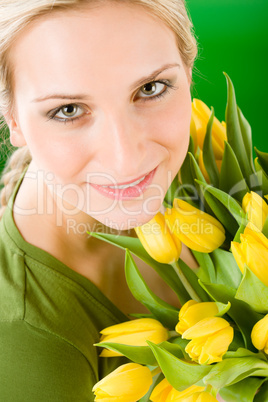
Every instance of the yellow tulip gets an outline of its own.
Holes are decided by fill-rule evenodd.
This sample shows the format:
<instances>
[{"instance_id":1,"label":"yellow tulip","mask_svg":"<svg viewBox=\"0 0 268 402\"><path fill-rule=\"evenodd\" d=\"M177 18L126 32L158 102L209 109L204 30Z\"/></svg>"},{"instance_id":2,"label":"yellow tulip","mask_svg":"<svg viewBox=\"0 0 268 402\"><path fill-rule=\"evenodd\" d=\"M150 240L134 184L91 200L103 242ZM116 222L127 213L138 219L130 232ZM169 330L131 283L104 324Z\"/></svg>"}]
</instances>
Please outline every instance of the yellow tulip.
<instances>
[{"instance_id":1,"label":"yellow tulip","mask_svg":"<svg viewBox=\"0 0 268 402\"><path fill-rule=\"evenodd\" d=\"M268 313L266 316L257 322L254 326L252 330L251 337L253 345L259 350L264 350L265 353L268 354Z\"/></svg>"},{"instance_id":2,"label":"yellow tulip","mask_svg":"<svg viewBox=\"0 0 268 402\"><path fill-rule=\"evenodd\" d=\"M183 333L182 338L191 340L186 346L185 350L193 360L201 364L209 364L221 361L229 346L233 339L233 329L227 321L220 317L209 317L201 320Z\"/></svg>"},{"instance_id":3,"label":"yellow tulip","mask_svg":"<svg viewBox=\"0 0 268 402\"><path fill-rule=\"evenodd\" d=\"M152 219L147 223L139 227L136 227L135 230L143 246L150 256L157 261L161 263L172 263L178 260L181 252L181 243L179 239L171 234L167 225L166 226L164 215L158 212L153 219Z\"/></svg>"},{"instance_id":4,"label":"yellow tulip","mask_svg":"<svg viewBox=\"0 0 268 402\"><path fill-rule=\"evenodd\" d=\"M153 391L150 397L150 401L155 402L166 402L168 395L171 391L173 388L168 382L166 378L164 378L153 390Z\"/></svg>"},{"instance_id":5,"label":"yellow tulip","mask_svg":"<svg viewBox=\"0 0 268 402\"><path fill-rule=\"evenodd\" d=\"M199 386L193 385L189 387L183 391L178 391L170 385L166 379L164 379L155 387L150 397L151 402L156 402L189 401L187 400L192 401L192 399L188 399L188 398L192 398L192 396L198 392L202 391L206 388Z\"/></svg>"},{"instance_id":6,"label":"yellow tulip","mask_svg":"<svg viewBox=\"0 0 268 402\"><path fill-rule=\"evenodd\" d=\"M126 345L141 346L148 346L147 340L151 341L156 344L160 343L167 340L169 336L166 328L158 321L154 319L148 318L143 318L129 321L108 327L101 331L102 336L101 338L101 342L109 342L118 343ZM121 354L110 350L104 349L100 356L103 357L117 356Z\"/></svg>"},{"instance_id":7,"label":"yellow tulip","mask_svg":"<svg viewBox=\"0 0 268 402\"><path fill-rule=\"evenodd\" d=\"M199 303L193 300L190 300L184 304L180 310L179 315L179 321L175 329L179 334L183 334L186 330L193 326L202 319L215 316L218 312L218 308L215 302L203 302Z\"/></svg>"},{"instance_id":8,"label":"yellow tulip","mask_svg":"<svg viewBox=\"0 0 268 402\"><path fill-rule=\"evenodd\" d=\"M203 156L203 152L204 151L200 150L199 157L198 156L198 161L199 167L207 183L210 183L210 180L206 169L204 163ZM216 160L216 164L219 172L221 171L221 168L222 160Z\"/></svg>"},{"instance_id":9,"label":"yellow tulip","mask_svg":"<svg viewBox=\"0 0 268 402\"><path fill-rule=\"evenodd\" d=\"M112 402L112 401L119 402L135 402L144 396L148 391L152 383L152 375L149 368L135 363L128 363L119 367L92 387L95 394L95 401Z\"/></svg>"},{"instance_id":10,"label":"yellow tulip","mask_svg":"<svg viewBox=\"0 0 268 402\"><path fill-rule=\"evenodd\" d=\"M205 391L203 392L199 392L193 395L193 400L192 398L191 402L217 402L217 399L209 393ZM188 402L188 400L186 401Z\"/></svg>"},{"instance_id":11,"label":"yellow tulip","mask_svg":"<svg viewBox=\"0 0 268 402\"><path fill-rule=\"evenodd\" d=\"M263 234L255 227L250 223L249 223L245 229L243 234L240 235L240 239L241 243L235 242L231 242L231 250L238 265L242 273L244 272L244 265L246 264L257 277L268 287L268 277L267 273L268 265L268 240L264 234Z\"/></svg>"},{"instance_id":12,"label":"yellow tulip","mask_svg":"<svg viewBox=\"0 0 268 402\"><path fill-rule=\"evenodd\" d=\"M253 224L260 230L262 230L265 221L268 215L268 206L262 197L260 196L256 193L252 191L251 192L246 194L243 199L242 203L242 207L244 211L248 214L248 220Z\"/></svg>"},{"instance_id":13,"label":"yellow tulip","mask_svg":"<svg viewBox=\"0 0 268 402\"><path fill-rule=\"evenodd\" d=\"M189 248L200 252L209 253L219 247L225 241L225 231L223 226L215 218L204 212L199 210L183 200L178 199L174 199L173 208L166 211L165 218L171 232L173 233Z\"/></svg>"},{"instance_id":14,"label":"yellow tulip","mask_svg":"<svg viewBox=\"0 0 268 402\"><path fill-rule=\"evenodd\" d=\"M206 132L207 126L211 112L205 103L198 99L193 99L192 106L192 118L190 130L192 136L196 145L202 150L203 148L203 144ZM216 159L221 160L223 155L224 147L224 141L227 140L225 124L220 123L218 119L215 116L214 119L212 129L212 144L214 152Z\"/></svg>"}]
</instances>

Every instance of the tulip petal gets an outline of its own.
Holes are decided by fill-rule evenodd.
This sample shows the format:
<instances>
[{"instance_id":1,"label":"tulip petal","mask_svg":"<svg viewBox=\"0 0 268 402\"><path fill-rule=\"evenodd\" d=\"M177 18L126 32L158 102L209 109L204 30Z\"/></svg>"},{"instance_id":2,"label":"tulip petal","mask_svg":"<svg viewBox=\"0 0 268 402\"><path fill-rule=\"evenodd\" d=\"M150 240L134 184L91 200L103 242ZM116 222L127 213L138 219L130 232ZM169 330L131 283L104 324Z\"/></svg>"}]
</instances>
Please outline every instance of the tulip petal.
<instances>
[{"instance_id":1,"label":"tulip petal","mask_svg":"<svg viewBox=\"0 0 268 402\"><path fill-rule=\"evenodd\" d=\"M150 401L155 402L165 402L169 393L172 389L173 388L168 382L166 378L164 378L153 390L153 391L150 396Z\"/></svg>"},{"instance_id":2,"label":"tulip petal","mask_svg":"<svg viewBox=\"0 0 268 402\"><path fill-rule=\"evenodd\" d=\"M152 383L152 376L150 371L147 367L134 363L128 363L124 365L119 367L107 376L100 381L93 387L93 391L98 398L98 395L108 395L112 398L115 397L117 398L124 397L126 402L133 402L139 399L146 394L149 388Z\"/></svg>"},{"instance_id":3,"label":"tulip petal","mask_svg":"<svg viewBox=\"0 0 268 402\"><path fill-rule=\"evenodd\" d=\"M242 273L244 272L244 267L246 263L246 260L243 253L241 249L241 243L235 242L231 242L231 250L234 257L236 261L238 266Z\"/></svg>"},{"instance_id":4,"label":"tulip petal","mask_svg":"<svg viewBox=\"0 0 268 402\"><path fill-rule=\"evenodd\" d=\"M197 397L196 402L217 402L217 399L209 393L207 392L202 392L198 395L198 399Z\"/></svg>"},{"instance_id":5,"label":"tulip petal","mask_svg":"<svg viewBox=\"0 0 268 402\"><path fill-rule=\"evenodd\" d=\"M161 263L170 263L174 262L178 260L181 252L181 244L179 240L174 238L170 232L168 227L166 224L164 216L159 211L150 221L143 225L135 228L135 230L143 246L149 255L157 261Z\"/></svg>"},{"instance_id":6,"label":"tulip petal","mask_svg":"<svg viewBox=\"0 0 268 402\"><path fill-rule=\"evenodd\" d=\"M216 219L192 206L183 200L174 199L174 207L172 210L165 214L165 218L171 232L175 234L182 242L192 249L201 252L211 252L220 246L223 242L225 238L225 231L222 225Z\"/></svg>"},{"instance_id":7,"label":"tulip petal","mask_svg":"<svg viewBox=\"0 0 268 402\"><path fill-rule=\"evenodd\" d=\"M186 401L193 402L195 401L195 396L194 396L198 391L198 393L204 390L206 388L199 386L193 385L183 390L185 391L177 391L174 387L168 395L168 399L167 397L166 402Z\"/></svg>"},{"instance_id":8,"label":"tulip petal","mask_svg":"<svg viewBox=\"0 0 268 402\"><path fill-rule=\"evenodd\" d=\"M199 359L199 364L209 364L220 361L222 360L222 356L227 352L229 346L233 339L233 335L234 333L233 328L229 326L211 336L209 336L203 347L202 352Z\"/></svg>"},{"instance_id":9,"label":"tulip petal","mask_svg":"<svg viewBox=\"0 0 268 402\"><path fill-rule=\"evenodd\" d=\"M226 320L220 317L209 317L201 320L193 326L183 333L182 338L187 339L192 339L209 336L210 335L227 327L230 325Z\"/></svg>"},{"instance_id":10,"label":"tulip petal","mask_svg":"<svg viewBox=\"0 0 268 402\"><path fill-rule=\"evenodd\" d=\"M176 331L181 334L188 329L204 318L209 317L215 316L219 311L217 306L215 302L206 302L190 304L190 300L186 305L188 304L188 308L179 313L179 321L176 327Z\"/></svg>"},{"instance_id":11,"label":"tulip petal","mask_svg":"<svg viewBox=\"0 0 268 402\"><path fill-rule=\"evenodd\" d=\"M253 345L259 350L263 350L268 348L268 313L266 316L257 322L254 326L252 330L251 336Z\"/></svg>"},{"instance_id":12,"label":"tulip petal","mask_svg":"<svg viewBox=\"0 0 268 402\"><path fill-rule=\"evenodd\" d=\"M138 319L132 320L114 325L106 328L99 332L103 335L109 335L123 333L121 332L126 333L140 332L154 329L156 330L164 327L163 326L159 321L151 318L140 318L142 319Z\"/></svg>"}]
</instances>

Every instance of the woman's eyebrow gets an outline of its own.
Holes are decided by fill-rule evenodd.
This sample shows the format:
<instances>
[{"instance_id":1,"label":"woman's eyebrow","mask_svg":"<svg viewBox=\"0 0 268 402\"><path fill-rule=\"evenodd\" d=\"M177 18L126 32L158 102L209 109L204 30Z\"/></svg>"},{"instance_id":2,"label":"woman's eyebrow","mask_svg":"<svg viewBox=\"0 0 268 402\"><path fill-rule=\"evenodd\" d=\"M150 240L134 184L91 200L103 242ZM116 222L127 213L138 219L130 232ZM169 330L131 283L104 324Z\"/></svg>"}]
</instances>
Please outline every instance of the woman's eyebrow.
<instances>
[{"instance_id":1,"label":"woman's eyebrow","mask_svg":"<svg viewBox=\"0 0 268 402\"><path fill-rule=\"evenodd\" d=\"M89 97L88 96L84 94L71 95L67 94L58 94L54 93L56 94L51 94L41 97L36 98L31 101L32 102L38 102L45 101L49 99L59 99L78 100L84 100Z\"/></svg>"},{"instance_id":2,"label":"woman's eyebrow","mask_svg":"<svg viewBox=\"0 0 268 402\"><path fill-rule=\"evenodd\" d=\"M142 78L135 82L131 87L132 90L145 84L156 79L157 76L164 71L168 69L176 67L180 68L181 66L180 64L176 63L168 63L170 64L166 64L154 71L148 76Z\"/></svg>"},{"instance_id":3,"label":"woman's eyebrow","mask_svg":"<svg viewBox=\"0 0 268 402\"><path fill-rule=\"evenodd\" d=\"M131 86L131 90L132 90L143 85L148 82L155 80L155 79L159 74L168 69L176 67L181 68L180 64L176 63L168 63L170 64L166 64L154 71L148 76L142 78L137 81ZM76 100L83 100L88 99L88 96L84 94L78 94L74 95L66 94L60 94L54 93L56 94L50 94L33 99L31 102L40 102L45 101L51 99L57 99Z\"/></svg>"}]
</instances>

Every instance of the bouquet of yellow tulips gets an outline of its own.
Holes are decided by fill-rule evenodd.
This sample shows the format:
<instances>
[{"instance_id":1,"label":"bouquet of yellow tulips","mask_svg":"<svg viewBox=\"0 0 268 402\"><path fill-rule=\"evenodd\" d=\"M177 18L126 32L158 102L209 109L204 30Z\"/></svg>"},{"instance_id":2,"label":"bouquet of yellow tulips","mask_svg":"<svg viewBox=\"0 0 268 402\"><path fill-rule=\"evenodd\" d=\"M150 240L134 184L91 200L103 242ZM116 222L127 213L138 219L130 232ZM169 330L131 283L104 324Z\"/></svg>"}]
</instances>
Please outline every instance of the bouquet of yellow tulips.
<instances>
[{"instance_id":1,"label":"bouquet of yellow tulips","mask_svg":"<svg viewBox=\"0 0 268 402\"><path fill-rule=\"evenodd\" d=\"M145 305L151 314L138 316L133 320L103 329L100 341L96 346L102 348L101 356L111 358L122 354L131 361L121 366L97 383L93 389L97 401L151 402L178 401L194 402L223 400L230 402L268 402L268 208L266 197L268 190L268 154L255 149L257 157L253 161L251 127L237 106L234 88L230 78L226 75L228 91L226 113L226 122L221 123L214 116L214 111L209 109L202 101L195 99L192 105L191 140L188 154L180 171L174 180L165 198L166 214L158 213L150 222L136 229L137 238L122 237L97 233L90 234L126 249L125 271L128 285L135 298ZM155 295L146 284L133 259L131 253L135 254L156 270L178 297L178 307L171 306ZM200 268L191 270L180 258L182 242L191 249Z\"/></svg>"}]
</instances>

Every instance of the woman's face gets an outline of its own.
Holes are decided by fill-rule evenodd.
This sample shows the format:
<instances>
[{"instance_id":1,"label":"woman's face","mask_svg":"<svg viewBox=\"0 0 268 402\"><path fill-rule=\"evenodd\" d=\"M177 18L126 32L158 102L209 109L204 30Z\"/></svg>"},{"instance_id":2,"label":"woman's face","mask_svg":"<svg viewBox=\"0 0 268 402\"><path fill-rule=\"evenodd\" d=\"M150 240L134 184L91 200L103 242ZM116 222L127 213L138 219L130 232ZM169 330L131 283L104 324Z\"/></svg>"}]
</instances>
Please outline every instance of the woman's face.
<instances>
[{"instance_id":1,"label":"woman's face","mask_svg":"<svg viewBox=\"0 0 268 402\"><path fill-rule=\"evenodd\" d=\"M20 35L11 51L10 58L14 71L15 113L11 121L11 140L15 146L27 143L38 173L57 195L107 226L125 229L145 223L159 210L165 194L182 163L188 148L191 109L190 86L190 71L185 68L178 50L175 35L164 23L138 6L108 3L99 7L52 14L39 19Z\"/></svg>"}]
</instances>

